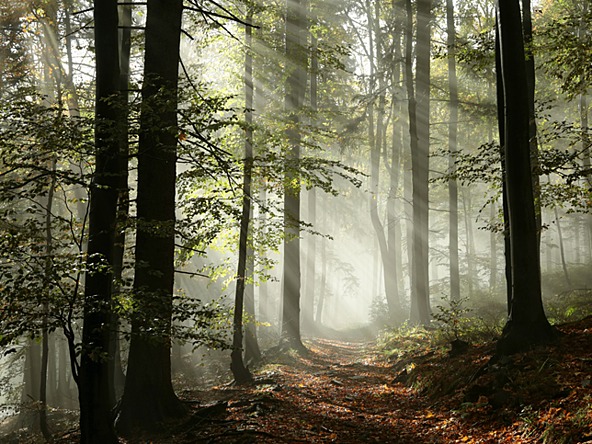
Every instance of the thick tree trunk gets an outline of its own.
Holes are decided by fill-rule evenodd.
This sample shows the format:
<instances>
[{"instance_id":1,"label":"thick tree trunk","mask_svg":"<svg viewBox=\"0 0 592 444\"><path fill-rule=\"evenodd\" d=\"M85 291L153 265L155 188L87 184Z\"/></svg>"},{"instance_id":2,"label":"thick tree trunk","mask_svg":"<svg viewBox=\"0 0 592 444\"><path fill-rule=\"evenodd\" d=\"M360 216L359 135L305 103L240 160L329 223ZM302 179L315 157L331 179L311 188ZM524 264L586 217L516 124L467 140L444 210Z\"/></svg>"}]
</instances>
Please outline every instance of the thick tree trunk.
<instances>
[{"instance_id":1,"label":"thick tree trunk","mask_svg":"<svg viewBox=\"0 0 592 444\"><path fill-rule=\"evenodd\" d=\"M512 273L512 285L513 289L510 314L502 336L498 343L498 354L508 354L550 340L555 334L545 315L542 302L541 289L540 261L538 243L538 231L532 177L529 120L529 98L520 9L518 0L500 0L498 4L501 63L505 109L505 159Z\"/></svg>"},{"instance_id":2,"label":"thick tree trunk","mask_svg":"<svg viewBox=\"0 0 592 444\"><path fill-rule=\"evenodd\" d=\"M179 53L183 0L148 0L145 45L144 82L142 89L142 102L138 154L137 205L137 225L134 289L137 311L132 320L132 336L130 344L126 382L117 421L117 429L128 436L136 429L152 431L162 428L164 421L183 415L186 409L174 392L171 380L170 334L174 283L175 199L177 127L177 105Z\"/></svg>"},{"instance_id":3,"label":"thick tree trunk","mask_svg":"<svg viewBox=\"0 0 592 444\"><path fill-rule=\"evenodd\" d=\"M95 133L96 163L94 179L90 191L89 238L83 321L82 345L79 386L81 443L117 443L113 424L111 410L109 366L104 356L108 355L111 330L110 319L113 275L112 265L118 188L120 171L118 142L112 131L119 117L117 98L119 82L119 63L118 52L113 49L118 47L118 21L117 0L95 2L94 15L96 58L96 80Z\"/></svg>"}]
</instances>

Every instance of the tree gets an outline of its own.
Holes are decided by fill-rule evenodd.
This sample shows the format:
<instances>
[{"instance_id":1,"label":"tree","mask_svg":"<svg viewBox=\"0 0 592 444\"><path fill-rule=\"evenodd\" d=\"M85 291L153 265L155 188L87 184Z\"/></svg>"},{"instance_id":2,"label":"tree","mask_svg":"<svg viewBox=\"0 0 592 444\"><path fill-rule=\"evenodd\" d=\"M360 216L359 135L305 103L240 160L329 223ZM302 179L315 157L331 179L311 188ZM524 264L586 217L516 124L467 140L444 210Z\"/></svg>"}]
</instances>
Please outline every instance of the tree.
<instances>
[{"instance_id":1,"label":"tree","mask_svg":"<svg viewBox=\"0 0 592 444\"><path fill-rule=\"evenodd\" d=\"M498 6L499 47L503 100L497 107L503 106L504 145L503 150L505 165L510 242L510 255L512 274L512 293L509 316L501 338L498 343L498 354L507 354L550 340L554 335L554 331L547 320L542 303L539 248L531 165L530 144L529 100L534 100L533 96L529 98L522 21L518 0L499 0Z\"/></svg>"},{"instance_id":2,"label":"tree","mask_svg":"<svg viewBox=\"0 0 592 444\"><path fill-rule=\"evenodd\" d=\"M126 435L135 429L152 430L160 428L164 420L182 415L186 409L174 392L171 380L170 341L174 281L176 147L178 142L177 125L177 107L179 52L183 4L182 0L148 0L147 7L144 72L138 153L137 206L137 226L133 293L136 306L132 319L132 335L130 345L126 382L117 420L117 429Z\"/></svg>"},{"instance_id":3,"label":"tree","mask_svg":"<svg viewBox=\"0 0 592 444\"><path fill-rule=\"evenodd\" d=\"M95 151L96 163L93 181L90 192L90 205L87 271L85 289L79 392L81 443L117 443L111 414L109 366L107 361L111 326L110 319L113 273L113 251L120 170L118 137L112 133L119 116L118 107L119 67L118 42L118 13L116 0L95 2L94 14L96 59Z\"/></svg>"},{"instance_id":4,"label":"tree","mask_svg":"<svg viewBox=\"0 0 592 444\"><path fill-rule=\"evenodd\" d=\"M450 268L450 299L453 301L460 301L460 295L459 258L458 249L458 186L456 178L454 176L454 166L457 149L458 119L458 87L456 67L456 33L454 19L454 4L452 0L446 0L448 62L448 82L450 99L449 108L448 143L450 155L449 156L450 161L449 165L451 177L449 181L449 246Z\"/></svg>"},{"instance_id":5,"label":"tree","mask_svg":"<svg viewBox=\"0 0 592 444\"><path fill-rule=\"evenodd\" d=\"M237 274L233 322L233 342L231 356L231 369L236 382L240 384L252 382L252 376L244 364L243 359L243 304L245 296L246 280L252 277L247 275L247 261L249 229L251 214L251 191L253 156L253 107L252 44L252 10L250 6L246 17L245 33L245 44L246 48L245 59L245 107L246 111L245 134L245 158L244 162L242 208L240 223L238 267Z\"/></svg>"},{"instance_id":6,"label":"tree","mask_svg":"<svg viewBox=\"0 0 592 444\"><path fill-rule=\"evenodd\" d=\"M416 59L416 94L409 94L410 110L410 122L415 119L414 130L410 129L411 137L412 172L413 190L413 228L411 276L412 281L411 294L411 320L424 324L430 323L429 283L429 274L428 270L429 260L429 155L430 124L429 120L430 108L430 62L432 5L431 0L418 0L417 4ZM407 70L410 70L411 57L407 61ZM410 15L411 8L409 4L407 10ZM407 54L410 55L410 51L407 47ZM409 28L407 31L409 39Z\"/></svg>"},{"instance_id":7,"label":"tree","mask_svg":"<svg viewBox=\"0 0 592 444\"><path fill-rule=\"evenodd\" d=\"M282 339L290 348L303 349L300 332L300 303L301 281L300 246L300 194L299 163L302 138L299 127L300 119L299 113L303 105L307 79L306 72L307 57L306 38L306 9L304 0L287 0L286 23L286 64L287 74L285 100L285 110L288 116L286 135L288 140L288 152L286 153L284 187L284 260L283 283Z\"/></svg>"},{"instance_id":8,"label":"tree","mask_svg":"<svg viewBox=\"0 0 592 444\"><path fill-rule=\"evenodd\" d=\"M386 130L387 124L385 120L386 94L387 89L386 84L387 71L385 50L387 45L385 37L380 25L380 11L379 2L373 2L366 1L366 10L369 29L370 80L369 93L371 99L368 112L369 139L371 152L370 156L371 182L370 214L372 225L376 233L382 261L385 293L391 321L395 320L401 316L401 306L398 292L397 261L395 240L394 236L395 230L394 207L398 176L394 170L398 169L397 158L399 146L396 142L396 133L394 136L390 169L386 164L390 174L389 195L387 199L387 217L386 224L382 223L379 216L379 187L381 151L386 149ZM376 115L374 111L375 95L378 95L378 106ZM398 69L398 60L393 68Z\"/></svg>"}]
</instances>

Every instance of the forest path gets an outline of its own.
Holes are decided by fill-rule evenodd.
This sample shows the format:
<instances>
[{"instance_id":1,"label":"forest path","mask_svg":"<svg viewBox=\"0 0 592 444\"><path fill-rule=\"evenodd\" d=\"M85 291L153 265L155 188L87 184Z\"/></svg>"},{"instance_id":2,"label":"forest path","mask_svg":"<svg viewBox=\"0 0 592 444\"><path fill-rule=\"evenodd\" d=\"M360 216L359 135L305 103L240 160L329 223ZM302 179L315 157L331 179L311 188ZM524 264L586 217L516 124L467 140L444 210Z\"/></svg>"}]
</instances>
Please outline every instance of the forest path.
<instances>
[{"instance_id":1,"label":"forest path","mask_svg":"<svg viewBox=\"0 0 592 444\"><path fill-rule=\"evenodd\" d=\"M374 343L360 340L348 341L315 338L304 341L309 352L302 354L290 352L274 356L271 363L264 365L257 374L257 386L248 388L228 386L215 388L218 404L210 404L214 410L222 400L225 411L223 423L202 421L210 426L195 428L191 431L194 441L180 440L176 442L231 443L391 443L452 442L439 439L436 427L449 418L440 418L430 410L424 399L416 395L414 390L393 382L395 375L391 365L376 353Z\"/></svg>"}]
</instances>

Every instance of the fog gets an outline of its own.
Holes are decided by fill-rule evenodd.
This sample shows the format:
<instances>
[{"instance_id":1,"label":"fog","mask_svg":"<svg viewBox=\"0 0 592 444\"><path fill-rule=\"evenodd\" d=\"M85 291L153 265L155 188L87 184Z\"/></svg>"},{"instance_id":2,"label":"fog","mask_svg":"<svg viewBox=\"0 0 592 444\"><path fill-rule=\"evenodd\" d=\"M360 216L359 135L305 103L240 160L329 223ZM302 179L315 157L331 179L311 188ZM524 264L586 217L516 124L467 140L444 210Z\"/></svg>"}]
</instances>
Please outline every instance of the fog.
<instances>
[{"instance_id":1,"label":"fog","mask_svg":"<svg viewBox=\"0 0 592 444\"><path fill-rule=\"evenodd\" d=\"M232 315L237 306L237 282L246 282L244 330L255 332L263 355L286 344L286 303L297 305L294 314L304 345L316 338L376 340L387 331L410 325L439 329L438 314L457 303L499 332L507 319L506 251L502 173L497 109L493 3L485 1L479 8L457 1L451 31L445 4L434 4L425 17L413 8L411 17L398 2L333 0L286 10L286 1L260 2L245 29L246 4L186 2L180 51L177 127L169 128L177 143L176 220L156 226L156 233L174 230L175 260L172 330L162 334L171 351L176 390L192 384L204 390L231 381ZM79 358L86 351L81 334L86 307L85 276L108 268L112 295L109 304L114 348L101 353L114 363L115 396L122 396L133 322L142 316L134 280L144 264L136 263L136 232L144 224L137 217L139 146L142 114L155 111L143 103L146 11L144 3L132 3L132 26L120 24L120 38L128 29L131 48L124 102L117 111L125 129L123 161L127 183L117 190L117 220L112 248L124 248L121 264L104 263L87 269L89 190L96 185L95 136L96 53L91 2L47 2L47 6L2 2L0 112L0 420L8 416L5 429L39 431L37 414L49 408L77 416ZM548 67L555 62L539 47L535 48L536 82L535 189L543 297L549 319L559 322L585 312L592 280L592 219L590 215L590 162L586 90L565 91L561 74ZM247 163L252 166L246 276L237 276L243 182ZM559 13L549 4L535 19L535 26L546 30ZM293 248L297 239L298 270L284 263L286 248ZM111 138L121 139L121 129L114 120ZM295 221L287 202L292 198L299 213ZM447 44L450 32L458 37L453 46ZM452 294L455 280L459 282L460 294ZM458 256L458 275L450 263ZM245 40L250 26L252 42Z\"/></svg>"}]
</instances>

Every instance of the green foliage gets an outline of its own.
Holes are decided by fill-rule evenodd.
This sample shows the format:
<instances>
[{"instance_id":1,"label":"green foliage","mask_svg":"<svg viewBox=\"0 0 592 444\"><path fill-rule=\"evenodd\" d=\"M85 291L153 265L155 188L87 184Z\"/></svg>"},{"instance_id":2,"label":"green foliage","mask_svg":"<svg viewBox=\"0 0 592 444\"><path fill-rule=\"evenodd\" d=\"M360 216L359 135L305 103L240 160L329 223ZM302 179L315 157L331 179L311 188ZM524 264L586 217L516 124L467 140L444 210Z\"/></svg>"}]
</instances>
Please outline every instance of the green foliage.
<instances>
[{"instance_id":1,"label":"green foliage","mask_svg":"<svg viewBox=\"0 0 592 444\"><path fill-rule=\"evenodd\" d=\"M469 333L471 325L471 319L466 315L472 311L472 310L466 306L467 299L453 300L448 300L448 306L437 305L437 312L432 314L433 319L437 321L440 329L446 338L450 341L463 339Z\"/></svg>"},{"instance_id":2,"label":"green foliage","mask_svg":"<svg viewBox=\"0 0 592 444\"><path fill-rule=\"evenodd\" d=\"M30 91L22 90L9 101L0 103L0 118L3 124L0 130L0 241L0 324L2 333L2 344L10 343L23 334L36 336L45 318L50 331L57 328L72 328L72 320L77 317L80 285L85 261L82 251L86 213L86 173L90 167L86 160L91 146L91 125L88 119L67 117L58 106L50 106Z\"/></svg>"},{"instance_id":3,"label":"green foliage","mask_svg":"<svg viewBox=\"0 0 592 444\"><path fill-rule=\"evenodd\" d=\"M541 48L540 52L543 56L543 67L547 73L557 78L561 89L570 98L586 92L592 83L592 68L588 62L592 56L592 36L588 30L592 24L592 13L590 9L582 11L580 4L578 8L565 8L559 15L553 17L541 26L537 27L537 40Z\"/></svg>"},{"instance_id":4,"label":"green foliage","mask_svg":"<svg viewBox=\"0 0 592 444\"><path fill-rule=\"evenodd\" d=\"M588 289L582 289L578 290L569 290L545 299L545 308L547 316L552 324L559 324L576 321L592 314L592 290Z\"/></svg>"},{"instance_id":5,"label":"green foliage","mask_svg":"<svg viewBox=\"0 0 592 444\"><path fill-rule=\"evenodd\" d=\"M399 327L385 331L377 342L378 347L390 360L397 360L409 355L416 355L422 353L427 353L444 346L437 337L434 330L429 330L421 326L413 325L409 322L405 322Z\"/></svg>"},{"instance_id":6,"label":"green foliage","mask_svg":"<svg viewBox=\"0 0 592 444\"><path fill-rule=\"evenodd\" d=\"M369 311L369 318L372 324L374 324L380 327L385 327L389 325L389 320L390 318L388 305L384 295L379 295L374 297L370 306Z\"/></svg>"}]
</instances>

